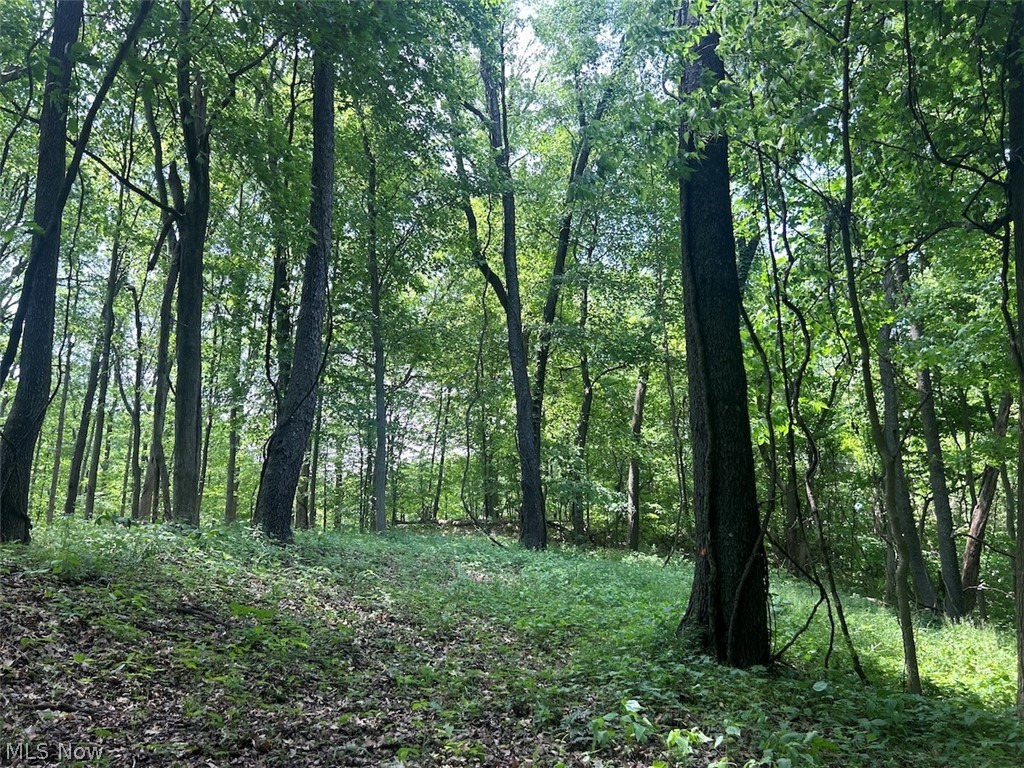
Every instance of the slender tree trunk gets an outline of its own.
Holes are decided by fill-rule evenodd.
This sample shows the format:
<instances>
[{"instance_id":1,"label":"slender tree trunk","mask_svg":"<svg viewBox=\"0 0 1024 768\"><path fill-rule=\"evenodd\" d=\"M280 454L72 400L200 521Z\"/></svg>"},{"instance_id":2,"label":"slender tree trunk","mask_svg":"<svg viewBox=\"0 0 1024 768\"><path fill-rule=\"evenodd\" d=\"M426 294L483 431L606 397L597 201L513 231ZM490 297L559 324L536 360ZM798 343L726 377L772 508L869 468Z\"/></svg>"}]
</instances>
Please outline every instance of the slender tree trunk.
<instances>
[{"instance_id":1,"label":"slender tree trunk","mask_svg":"<svg viewBox=\"0 0 1024 768\"><path fill-rule=\"evenodd\" d=\"M694 133L682 117L679 128L679 157L699 157L679 179L682 266L691 424L694 458L694 498L697 545L693 589L679 630L692 634L699 644L726 664L741 667L767 663L771 649L768 616L768 573L759 518L745 374L739 327L740 297L731 209L727 137L719 134L698 147ZM681 82L683 91L695 94L709 76L720 82L724 77L724 65L717 52L718 32L706 32L696 47L697 60L687 66ZM686 5L680 12L679 24L697 25Z\"/></svg>"},{"instance_id":2,"label":"slender tree trunk","mask_svg":"<svg viewBox=\"0 0 1024 768\"><path fill-rule=\"evenodd\" d=\"M552 332L573 233L573 217L576 200L576 190L581 183L587 170L592 150L590 137L593 124L601 121L611 101L613 89L609 86L603 91L590 121L581 105L578 114L578 125L580 141L572 160L564 203L564 211L560 220L555 256L542 315L542 323L538 341L533 383L532 406L532 420L535 444L540 451L541 433L546 377L552 339ZM577 93L578 102L582 105L582 95Z\"/></svg>"},{"instance_id":3,"label":"slender tree trunk","mask_svg":"<svg viewBox=\"0 0 1024 768\"><path fill-rule=\"evenodd\" d=\"M68 338L66 356L64 363L63 378L61 389L61 397L58 418L56 444L49 493L46 520L48 524L53 522L56 498L62 460L67 406L71 375L71 360L74 344L73 340Z\"/></svg>"},{"instance_id":4,"label":"slender tree trunk","mask_svg":"<svg viewBox=\"0 0 1024 768\"><path fill-rule=\"evenodd\" d=\"M237 520L238 502L238 493L239 487L237 473L237 458L239 445L238 406L233 403L229 413L229 448L227 466L227 487L224 518L226 523L233 523Z\"/></svg>"},{"instance_id":5,"label":"slender tree trunk","mask_svg":"<svg viewBox=\"0 0 1024 768\"><path fill-rule=\"evenodd\" d=\"M316 523L317 484L320 468L320 459L323 406L323 396L319 395L317 402L316 413L310 455L310 480L308 498L309 527L315 529Z\"/></svg>"},{"instance_id":6,"label":"slender tree trunk","mask_svg":"<svg viewBox=\"0 0 1024 768\"><path fill-rule=\"evenodd\" d=\"M632 450L629 461L627 485L627 538L629 550L638 551L640 542L641 518L640 485L641 487L639 449L649 372L649 368L645 365L640 372L635 393L633 410L630 427L632 438Z\"/></svg>"},{"instance_id":7,"label":"slender tree trunk","mask_svg":"<svg viewBox=\"0 0 1024 768\"><path fill-rule=\"evenodd\" d=\"M133 300L136 341L134 364L134 377L132 390L131 419L131 516L137 520L141 518L140 500L142 487L141 449L142 429L142 386L143 372L142 327L140 301L139 293L129 285Z\"/></svg>"},{"instance_id":8,"label":"slender tree trunk","mask_svg":"<svg viewBox=\"0 0 1024 768\"><path fill-rule=\"evenodd\" d=\"M844 169L844 194L840 217L840 233L848 293L860 355L860 368L872 438L882 463L885 489L884 506L890 534L898 555L894 580L903 645L908 690L912 693L922 693L913 627L908 574L910 551L897 507L897 456L890 445L891 437L883 428L875 393L871 364L871 349L861 310L855 270L852 237L852 225L854 194L854 173L851 143L851 52L850 31L854 1L847 0L843 25L841 134Z\"/></svg>"},{"instance_id":9,"label":"slender tree trunk","mask_svg":"<svg viewBox=\"0 0 1024 768\"><path fill-rule=\"evenodd\" d=\"M431 517L434 521L438 519L443 486L447 441L448 418L451 402L451 396L449 392L446 399L443 390L442 397L443 418L440 426L439 437L440 449L437 478L432 504Z\"/></svg>"},{"instance_id":10,"label":"slender tree trunk","mask_svg":"<svg viewBox=\"0 0 1024 768\"><path fill-rule=\"evenodd\" d=\"M508 347L516 409L516 429L521 474L520 544L531 549L545 549L547 542L545 508L540 469L540 454L533 427L533 405L528 372L528 355L524 333L518 270L516 212L514 188L510 167L511 151L508 139L504 61L504 40L499 42L498 65L486 55L481 57L481 71L490 123L490 141L502 187L501 196L503 220L502 237L502 258L505 276L504 285L504 306L508 331Z\"/></svg>"},{"instance_id":11,"label":"slender tree trunk","mask_svg":"<svg viewBox=\"0 0 1024 768\"><path fill-rule=\"evenodd\" d=\"M366 199L368 226L367 251L371 310L370 314L373 355L375 448L375 455L379 458L374 467L372 500L374 532L384 532L387 527L386 497L388 470L388 437L386 367L381 309L382 277L379 264L377 218L377 164L364 123L360 117L360 123L364 152L368 165L367 195Z\"/></svg>"},{"instance_id":12,"label":"slender tree trunk","mask_svg":"<svg viewBox=\"0 0 1024 768\"><path fill-rule=\"evenodd\" d=\"M986 465L983 471L977 501L972 512L965 548L961 574L965 614L973 610L977 599L980 583L980 567L986 529L1000 476L1000 468L994 465ZM1008 393L1004 393L1000 401L993 432L999 438L1005 437L1008 426L1012 396Z\"/></svg>"},{"instance_id":13,"label":"slender tree trunk","mask_svg":"<svg viewBox=\"0 0 1024 768\"><path fill-rule=\"evenodd\" d=\"M323 331L327 298L327 265L331 250L334 179L334 91L333 66L323 53L316 51L314 55L313 96L313 119L312 194L310 210L310 226L313 236L308 248L296 329L295 350L290 378L282 402L281 413L269 443L257 500L257 515L269 537L285 544L293 540L290 517L304 450L312 428L323 355Z\"/></svg>"}]
</instances>

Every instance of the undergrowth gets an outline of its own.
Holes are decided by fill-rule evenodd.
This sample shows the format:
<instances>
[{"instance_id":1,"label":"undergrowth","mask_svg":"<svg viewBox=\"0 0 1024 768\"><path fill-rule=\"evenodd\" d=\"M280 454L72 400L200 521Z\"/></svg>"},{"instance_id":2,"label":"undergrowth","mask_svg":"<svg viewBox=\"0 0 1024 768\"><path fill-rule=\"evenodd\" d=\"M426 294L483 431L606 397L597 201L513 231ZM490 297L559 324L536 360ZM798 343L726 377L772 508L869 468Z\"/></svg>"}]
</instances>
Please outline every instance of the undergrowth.
<instances>
[{"instance_id":1,"label":"undergrowth","mask_svg":"<svg viewBox=\"0 0 1024 768\"><path fill-rule=\"evenodd\" d=\"M826 664L829 625L824 607L779 664L767 669L736 672L687 653L674 634L687 599L691 570L683 563L664 564L651 556L565 550L532 553L475 536L404 532L378 536L300 533L292 548L271 546L241 527L185 532L162 526L129 529L68 522L39 530L33 545L0 548L0 705L0 743L88 742L101 749L83 764L222 765L485 765L727 766L1018 766L1024 763L1024 729L1012 714L1013 637L992 627L923 625L917 628L926 697L903 695L899 629L890 611L866 599L849 597L844 607L872 685L859 684L838 640ZM776 644L780 647L804 623L818 596L804 585L776 575L771 583Z\"/></svg>"}]
</instances>

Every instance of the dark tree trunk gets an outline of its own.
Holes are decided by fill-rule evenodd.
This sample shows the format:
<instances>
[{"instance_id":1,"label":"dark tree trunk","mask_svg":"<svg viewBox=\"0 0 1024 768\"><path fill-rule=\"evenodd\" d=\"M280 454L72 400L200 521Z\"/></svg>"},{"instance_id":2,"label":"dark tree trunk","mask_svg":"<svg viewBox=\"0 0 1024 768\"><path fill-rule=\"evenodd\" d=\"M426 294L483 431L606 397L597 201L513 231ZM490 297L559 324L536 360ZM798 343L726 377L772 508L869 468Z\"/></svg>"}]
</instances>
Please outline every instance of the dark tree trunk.
<instances>
[{"instance_id":1,"label":"dark tree trunk","mask_svg":"<svg viewBox=\"0 0 1024 768\"><path fill-rule=\"evenodd\" d=\"M694 458L694 498L697 546L693 588L680 628L720 661L739 668L768 662L770 651L768 616L768 574L759 516L748 410L747 387L739 329L740 298L731 210L727 138L723 135L712 137L700 148L684 119L679 126L680 157L704 156L679 181L682 262L691 426ZM724 77L724 65L717 53L718 33L708 32L697 45L697 61L688 67L682 81L685 92L695 93L709 73L717 81ZM679 22L693 25L684 6Z\"/></svg>"},{"instance_id":2,"label":"dark tree trunk","mask_svg":"<svg viewBox=\"0 0 1024 768\"><path fill-rule=\"evenodd\" d=\"M641 485L639 448L649 372L648 366L643 366L638 378L630 427L632 438L632 451L630 456L627 483L627 539L629 550L639 551L641 524L641 513L640 490Z\"/></svg>"},{"instance_id":3,"label":"dark tree trunk","mask_svg":"<svg viewBox=\"0 0 1024 768\"><path fill-rule=\"evenodd\" d=\"M106 404L110 377L111 349L114 327L114 303L121 286L121 251L118 234L116 235L112 250L112 255L102 312L102 328L98 371L98 389L95 424L93 432L93 443L87 480L84 515L86 519L92 519L94 515L103 434L106 417ZM72 494L69 487L69 500Z\"/></svg>"},{"instance_id":4,"label":"dark tree trunk","mask_svg":"<svg viewBox=\"0 0 1024 768\"><path fill-rule=\"evenodd\" d=\"M945 465L938 422L933 395L931 369L923 365L917 372L916 387L923 434L927 452L929 480L937 526L942 583L945 588L944 608L947 615L954 621L958 621L964 614L965 608L949 493L945 475ZM909 302L907 292L910 282L910 276L906 256L901 256L894 264L897 286L902 289L904 306ZM919 341L922 335L920 323L915 319L910 323L909 333L912 341Z\"/></svg>"},{"instance_id":5,"label":"dark tree trunk","mask_svg":"<svg viewBox=\"0 0 1024 768\"><path fill-rule=\"evenodd\" d=\"M913 581L918 603L923 606L934 610L938 610L938 602L924 558L902 460L902 445L899 432L900 413L901 409L896 384L895 371L891 361L892 341L892 326L884 323L880 331L879 348L879 376L883 399L883 415L882 428L886 447L887 459L892 462L894 472L892 494L903 540L907 548L908 567ZM887 499L890 491L886 488Z\"/></svg>"},{"instance_id":6,"label":"dark tree trunk","mask_svg":"<svg viewBox=\"0 0 1024 768\"><path fill-rule=\"evenodd\" d=\"M303 454L311 432L318 392L319 377L323 354L323 326L326 313L327 291L327 265L331 250L334 179L334 85L332 64L322 53L314 52L312 187L310 222L313 238L309 244L304 272L291 375L282 401L281 414L269 442L258 494L256 513L267 536L282 543L292 542L291 515Z\"/></svg>"},{"instance_id":7,"label":"dark tree trunk","mask_svg":"<svg viewBox=\"0 0 1024 768\"><path fill-rule=\"evenodd\" d=\"M523 330L517 252L516 204L510 167L511 158L505 103L504 45L502 41L497 66L484 55L481 61L481 72L487 103L490 140L502 188L501 195L503 219L502 258L505 277L502 295L508 331L508 348L516 410L516 430L521 474L520 544L531 549L545 549L547 542L546 517L540 470L540 454L533 427L533 405L528 372L528 354Z\"/></svg>"},{"instance_id":8,"label":"dark tree trunk","mask_svg":"<svg viewBox=\"0 0 1024 768\"><path fill-rule=\"evenodd\" d=\"M131 485L130 508L133 519L141 519L140 501L142 486L141 451L142 427L142 393L143 365L141 303L139 294L133 287L129 286L133 301L135 329L135 339L134 376L132 388L132 401L130 409L131 419Z\"/></svg>"},{"instance_id":9,"label":"dark tree trunk","mask_svg":"<svg viewBox=\"0 0 1024 768\"><path fill-rule=\"evenodd\" d=\"M170 337L174 320L173 309L178 277L180 248L176 232L171 228L167 236L169 261L160 306L152 427L148 455L137 515L138 519L156 522L162 490L166 491L169 480L163 441L171 376ZM152 101L148 98L144 104L146 121L152 138L154 158L154 175L164 209L162 221L164 227L169 227L171 219L167 180L164 175L162 140L157 127ZM174 163L169 169L175 195L179 194L180 188ZM165 517L170 515L169 505L165 505ZM183 202L175 199L175 207Z\"/></svg>"},{"instance_id":10,"label":"dark tree trunk","mask_svg":"<svg viewBox=\"0 0 1024 768\"><path fill-rule=\"evenodd\" d=\"M0 450L0 541L29 542L31 524L28 514L31 463L50 394L57 272L64 201L58 192L65 183L66 140L68 93L72 71L71 48L76 40L83 13L83 4L74 0L57 2L40 122L39 148L33 221L38 228L32 235L31 249L18 310L24 305L24 335L22 340L18 383L11 409L4 425Z\"/></svg>"},{"instance_id":11,"label":"dark tree trunk","mask_svg":"<svg viewBox=\"0 0 1024 768\"><path fill-rule=\"evenodd\" d=\"M176 364L173 455L174 519L183 525L199 526L199 485L201 450L201 432L203 263L210 207L210 140L206 117L206 99L200 74L193 71L191 56L192 9L190 0L180 0L179 5L179 41L177 67L177 93L188 174L188 194L176 220L179 238L178 290L176 304L177 326L175 353Z\"/></svg>"},{"instance_id":12,"label":"dark tree trunk","mask_svg":"<svg viewBox=\"0 0 1024 768\"><path fill-rule=\"evenodd\" d=\"M1015 3L1010 36L1007 48L1007 88L1009 135L1008 192L1012 229L1012 247L1016 294L1015 300L1016 324L1013 350L1018 380L1018 457L1024 457L1024 62L1022 62L1021 37L1024 32L1024 3ZM1015 596L1015 622L1017 650L1017 687L1016 702L1020 716L1024 718L1024 460L1018 460L1017 484L1016 537L1014 570Z\"/></svg>"},{"instance_id":13,"label":"dark tree trunk","mask_svg":"<svg viewBox=\"0 0 1024 768\"><path fill-rule=\"evenodd\" d=\"M564 205L564 212L560 221L554 262L542 315L542 323L538 341L533 385L532 414L535 443L539 451L541 444L541 433L546 377L552 338L552 331L562 284L564 280L568 254L573 232L573 217L577 188L584 178L592 151L590 136L593 124L601 121L611 101L612 90L609 85L603 92L595 108L593 116L589 121L582 105L582 96L577 92L579 105L578 126L580 140L571 164Z\"/></svg>"}]
</instances>

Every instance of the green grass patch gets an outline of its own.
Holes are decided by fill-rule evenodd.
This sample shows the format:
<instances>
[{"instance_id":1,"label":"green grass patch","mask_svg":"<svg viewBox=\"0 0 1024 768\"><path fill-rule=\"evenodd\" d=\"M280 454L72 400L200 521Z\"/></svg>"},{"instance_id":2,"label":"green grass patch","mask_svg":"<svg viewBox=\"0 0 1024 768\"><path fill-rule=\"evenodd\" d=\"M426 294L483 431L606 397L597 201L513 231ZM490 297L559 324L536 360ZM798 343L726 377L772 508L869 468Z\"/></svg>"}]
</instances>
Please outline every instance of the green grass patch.
<instances>
[{"instance_id":1,"label":"green grass patch","mask_svg":"<svg viewBox=\"0 0 1024 768\"><path fill-rule=\"evenodd\" d=\"M1017 766L1024 764L1024 729L1013 716L1013 637L990 626L921 626L918 633L927 697L903 695L899 629L890 611L864 598L845 601L854 639L873 685L859 685L838 639L825 668L830 629L824 607L778 666L744 673L689 654L674 636L692 578L686 563L663 564L654 557L568 550L533 553L466 534L300 534L294 547L273 547L239 526L185 533L168 527L121 528L65 523L38 531L33 545L0 548L0 680L11 716L0 720L0 741L76 741L99 745L107 765L143 758L174 765L243 764L502 765L532 759L536 765ZM772 585L776 642L780 647L806 620L818 596L804 585L777 575Z\"/></svg>"}]
</instances>

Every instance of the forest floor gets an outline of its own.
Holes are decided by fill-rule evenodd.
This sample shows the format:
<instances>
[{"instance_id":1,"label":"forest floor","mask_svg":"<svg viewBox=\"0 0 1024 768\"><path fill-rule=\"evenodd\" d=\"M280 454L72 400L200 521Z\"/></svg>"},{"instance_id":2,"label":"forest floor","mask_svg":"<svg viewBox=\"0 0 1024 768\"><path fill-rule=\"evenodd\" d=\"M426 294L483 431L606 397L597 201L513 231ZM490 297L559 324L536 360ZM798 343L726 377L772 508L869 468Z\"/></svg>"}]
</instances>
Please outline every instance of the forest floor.
<instances>
[{"instance_id":1,"label":"forest floor","mask_svg":"<svg viewBox=\"0 0 1024 768\"><path fill-rule=\"evenodd\" d=\"M125 529L69 523L37 531L36 544L0 547L0 766L82 765L87 766L571 766L1024 766L1024 729L1010 711L1014 689L1012 636L990 627L925 627L919 632L926 698L901 694L899 632L890 612L853 596L845 604L872 687L859 685L838 642L827 669L828 623L820 614L781 661L769 669L735 672L686 653L673 633L688 596L689 569L648 556L500 548L480 536L403 533L377 536L303 534L288 550L266 545L242 529L210 529L185 535L163 527ZM776 643L780 646L805 622L818 594L780 576L772 583Z\"/></svg>"}]
</instances>

